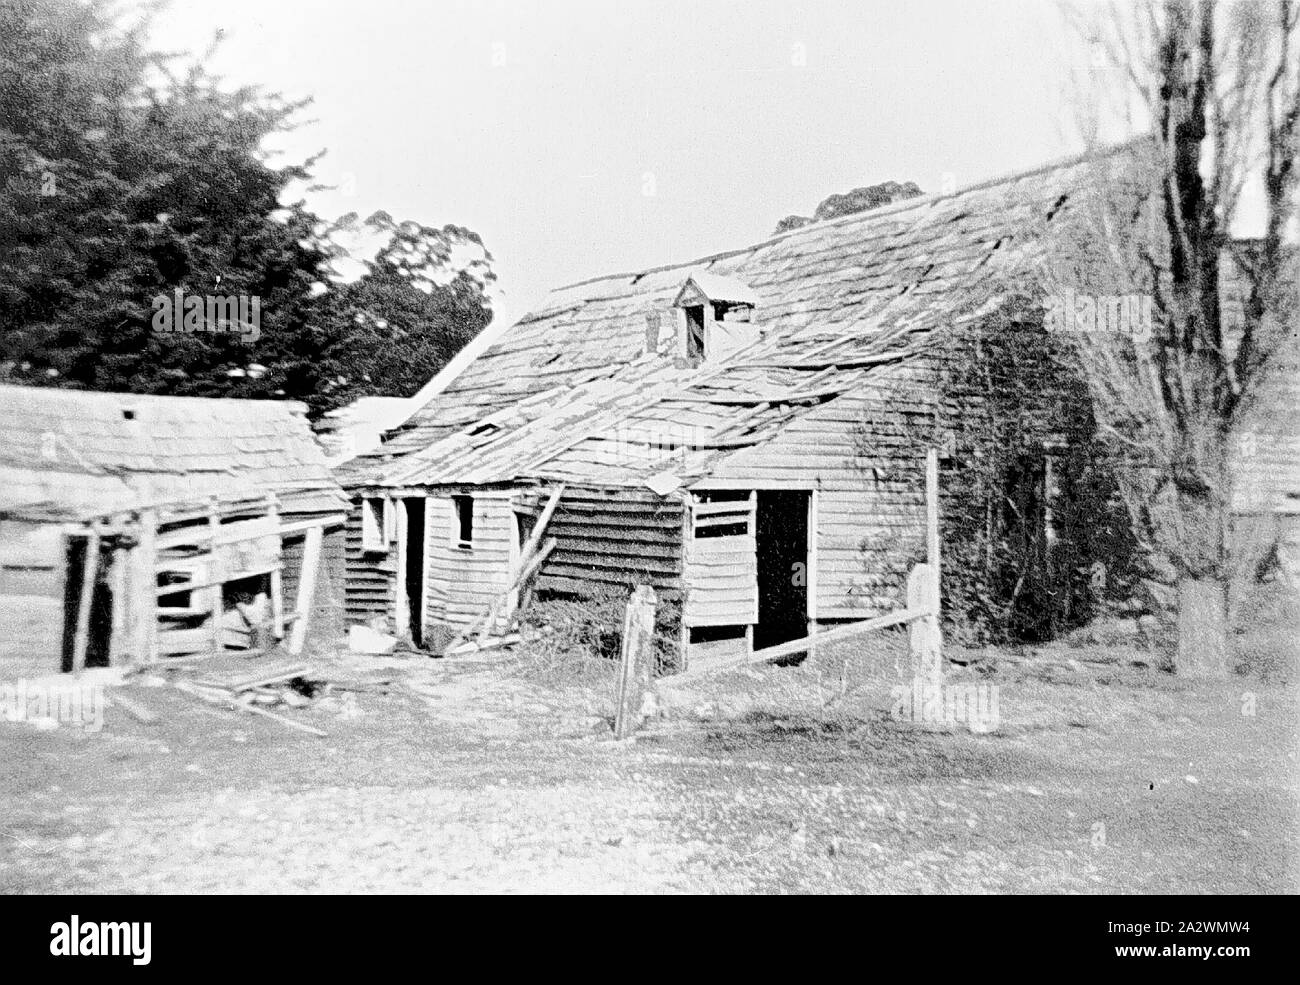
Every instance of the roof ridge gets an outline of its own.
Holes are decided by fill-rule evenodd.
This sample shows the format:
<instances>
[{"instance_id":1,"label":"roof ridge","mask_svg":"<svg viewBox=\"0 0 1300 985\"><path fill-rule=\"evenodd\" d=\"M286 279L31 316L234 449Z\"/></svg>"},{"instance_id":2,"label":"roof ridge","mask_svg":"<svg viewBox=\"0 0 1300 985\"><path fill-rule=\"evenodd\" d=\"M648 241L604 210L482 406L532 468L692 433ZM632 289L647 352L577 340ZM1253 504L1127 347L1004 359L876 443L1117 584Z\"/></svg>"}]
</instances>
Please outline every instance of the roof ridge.
<instances>
[{"instance_id":1,"label":"roof ridge","mask_svg":"<svg viewBox=\"0 0 1300 985\"><path fill-rule=\"evenodd\" d=\"M142 400L166 402L182 402L175 406L192 405L198 402L212 403L230 406L258 405L260 410L267 405L283 407L295 414L307 413L308 407L305 401L269 398L252 398L165 394L146 394L123 391L105 391L65 387L47 387L8 383L0 383L0 392L13 391L79 399L114 398L121 400Z\"/></svg>"},{"instance_id":2,"label":"roof ridge","mask_svg":"<svg viewBox=\"0 0 1300 985\"><path fill-rule=\"evenodd\" d=\"M559 292L606 281L627 278L639 279L648 275L711 264L717 261L753 252L773 242L800 236L809 230L873 220L885 216L933 205L937 202L1057 170L1062 170L1119 153L1148 139L1148 135L1141 136L1102 148L1093 148L1015 172L997 176L947 192L934 193L910 198L874 208L809 223L803 226L779 233L746 247L733 249L685 261L660 265L635 271L613 273L587 278L559 286L548 292L547 297Z\"/></svg>"}]
</instances>

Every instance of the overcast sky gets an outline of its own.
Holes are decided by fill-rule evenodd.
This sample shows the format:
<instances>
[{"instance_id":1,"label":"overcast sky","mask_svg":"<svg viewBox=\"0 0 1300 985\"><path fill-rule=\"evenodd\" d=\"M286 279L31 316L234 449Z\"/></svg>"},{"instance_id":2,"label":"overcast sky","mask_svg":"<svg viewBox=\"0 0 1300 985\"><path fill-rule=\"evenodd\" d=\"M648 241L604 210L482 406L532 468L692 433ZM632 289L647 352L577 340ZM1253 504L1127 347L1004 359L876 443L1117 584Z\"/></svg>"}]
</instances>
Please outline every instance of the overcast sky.
<instances>
[{"instance_id":1,"label":"overcast sky","mask_svg":"<svg viewBox=\"0 0 1300 985\"><path fill-rule=\"evenodd\" d=\"M515 0L177 0L160 18L154 40L162 47L202 50L217 28L226 34L216 66L234 83L255 82L293 96L314 96L313 123L289 136L288 149L299 158L326 148L317 173L342 188L314 195L308 204L325 217L384 209L401 219L466 225L480 233L496 258L503 294L498 314L512 320L552 287L593 276L678 261L761 241L787 213L808 214L828 194L886 180L915 181L927 193L1030 167L1077 150L1063 105L1063 36L1054 7L1043 0L696 0L552 0L544 3Z\"/></svg>"}]
</instances>

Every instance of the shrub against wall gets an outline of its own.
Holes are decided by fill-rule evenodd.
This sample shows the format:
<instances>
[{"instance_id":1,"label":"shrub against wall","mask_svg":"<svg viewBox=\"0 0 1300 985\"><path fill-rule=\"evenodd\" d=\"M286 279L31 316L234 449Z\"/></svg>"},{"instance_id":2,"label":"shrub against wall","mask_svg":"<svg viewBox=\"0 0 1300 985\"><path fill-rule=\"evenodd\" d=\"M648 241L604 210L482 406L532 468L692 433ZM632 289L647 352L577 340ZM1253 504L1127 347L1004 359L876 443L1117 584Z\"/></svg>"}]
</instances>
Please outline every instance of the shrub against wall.
<instances>
[{"instance_id":1,"label":"shrub against wall","mask_svg":"<svg viewBox=\"0 0 1300 985\"><path fill-rule=\"evenodd\" d=\"M585 595L544 592L525 610L522 617L528 652L533 660L549 669L556 670L568 666L577 670L584 661L594 659L618 660L621 654L622 630L631 587L602 586ZM677 664L681 613L679 603L660 599L656 607L655 646L657 670L663 673Z\"/></svg>"},{"instance_id":2,"label":"shrub against wall","mask_svg":"<svg viewBox=\"0 0 1300 985\"><path fill-rule=\"evenodd\" d=\"M925 412L900 414L897 408L916 405L916 381L885 391L859 425L854 445L866 481L895 483L916 490L915 502L923 502L925 451L930 445L941 449L941 520L944 620L949 637L970 643L1043 640L1088 620L1102 599L1127 594L1135 577L1132 540L1107 459L1098 440L1086 390L1065 344L1042 328L1041 305L1020 296L986 318L930 336L924 355L928 396ZM877 568L885 556L898 571L925 560L923 538L914 535L863 542L864 563Z\"/></svg>"}]
</instances>

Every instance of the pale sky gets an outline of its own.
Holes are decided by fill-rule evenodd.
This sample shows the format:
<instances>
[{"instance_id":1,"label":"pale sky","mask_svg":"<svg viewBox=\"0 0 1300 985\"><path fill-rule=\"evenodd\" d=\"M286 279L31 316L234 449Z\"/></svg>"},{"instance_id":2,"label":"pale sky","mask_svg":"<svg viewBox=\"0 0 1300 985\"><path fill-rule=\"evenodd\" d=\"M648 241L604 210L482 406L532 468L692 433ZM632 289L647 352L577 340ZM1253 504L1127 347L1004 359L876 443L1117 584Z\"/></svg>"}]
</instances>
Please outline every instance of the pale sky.
<instances>
[{"instance_id":1,"label":"pale sky","mask_svg":"<svg viewBox=\"0 0 1300 985\"><path fill-rule=\"evenodd\" d=\"M201 50L218 27L227 36L216 66L234 83L258 83L291 96L313 96L312 123L289 136L286 148L298 158L326 149L316 173L343 186L308 198L323 217L385 209L398 219L465 225L480 233L495 257L502 293L497 317L518 318L550 288L589 277L685 260L758 242L788 213L808 214L829 194L887 180L915 181L928 193L1031 167L1078 150L1063 99L1066 43L1055 8L1045 0L697 0L553 0L545 3L516 0L220 0L178 0L161 17L154 41L161 47Z\"/></svg>"}]
</instances>

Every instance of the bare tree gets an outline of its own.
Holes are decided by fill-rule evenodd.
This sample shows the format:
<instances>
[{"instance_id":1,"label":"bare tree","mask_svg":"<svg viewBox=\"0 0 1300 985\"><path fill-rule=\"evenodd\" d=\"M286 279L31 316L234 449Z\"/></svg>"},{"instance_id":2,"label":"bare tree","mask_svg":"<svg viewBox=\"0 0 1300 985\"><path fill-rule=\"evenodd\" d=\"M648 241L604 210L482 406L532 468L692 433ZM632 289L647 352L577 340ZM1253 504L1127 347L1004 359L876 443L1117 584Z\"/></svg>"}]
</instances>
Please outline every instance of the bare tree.
<instances>
[{"instance_id":1,"label":"bare tree","mask_svg":"<svg viewBox=\"0 0 1300 985\"><path fill-rule=\"evenodd\" d=\"M1077 336L1079 352L1100 424L1121 452L1120 481L1138 539L1177 584L1178 673L1221 678L1231 670L1228 595L1231 552L1230 524L1234 479L1230 443L1269 374L1297 314L1293 237L1297 210L1297 155L1300 149L1300 10L1292 0L1221 3L1214 0L1153 0L1142 6L1091 7L1071 17L1090 47L1091 65L1107 65L1110 106L1095 101L1086 122L1093 135L1118 121L1147 130L1124 154L1099 156L1097 190L1085 210L1087 235L1047 267L1052 291L1076 290L1094 299L1122 315ZM1263 183L1263 226L1250 240L1233 239L1230 231L1245 188L1250 180ZM1225 316L1225 279L1241 284L1241 309Z\"/></svg>"}]
</instances>

